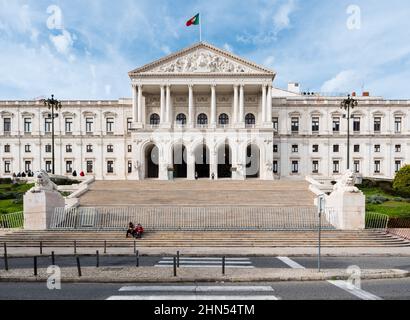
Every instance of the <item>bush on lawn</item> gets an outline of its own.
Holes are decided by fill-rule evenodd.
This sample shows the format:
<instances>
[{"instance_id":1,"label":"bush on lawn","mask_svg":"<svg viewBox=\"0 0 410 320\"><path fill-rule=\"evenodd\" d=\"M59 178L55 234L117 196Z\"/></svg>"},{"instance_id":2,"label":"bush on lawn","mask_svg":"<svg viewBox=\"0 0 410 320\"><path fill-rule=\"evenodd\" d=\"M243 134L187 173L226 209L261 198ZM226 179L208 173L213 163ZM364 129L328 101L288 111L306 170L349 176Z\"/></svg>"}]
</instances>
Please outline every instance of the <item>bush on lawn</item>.
<instances>
[{"instance_id":1,"label":"bush on lawn","mask_svg":"<svg viewBox=\"0 0 410 320\"><path fill-rule=\"evenodd\" d=\"M12 179L10 178L0 178L0 184L12 184Z\"/></svg>"},{"instance_id":2,"label":"bush on lawn","mask_svg":"<svg viewBox=\"0 0 410 320\"><path fill-rule=\"evenodd\" d=\"M388 201L389 201L389 199L383 196L379 195L372 195L374 196L367 197L366 202L369 204L382 204Z\"/></svg>"},{"instance_id":3,"label":"bush on lawn","mask_svg":"<svg viewBox=\"0 0 410 320\"><path fill-rule=\"evenodd\" d=\"M402 197L406 198L410 198L410 165L405 165L407 166L402 167L400 171L397 173L393 183L393 188L396 194L400 195Z\"/></svg>"}]
</instances>

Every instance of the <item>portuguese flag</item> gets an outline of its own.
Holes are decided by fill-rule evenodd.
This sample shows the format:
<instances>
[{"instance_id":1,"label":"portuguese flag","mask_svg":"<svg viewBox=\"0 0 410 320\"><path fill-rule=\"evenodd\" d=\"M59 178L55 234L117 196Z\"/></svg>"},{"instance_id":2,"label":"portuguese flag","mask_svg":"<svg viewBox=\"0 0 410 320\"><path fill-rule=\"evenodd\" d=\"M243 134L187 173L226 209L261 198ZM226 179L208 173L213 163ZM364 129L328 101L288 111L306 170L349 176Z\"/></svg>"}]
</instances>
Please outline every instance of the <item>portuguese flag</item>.
<instances>
[{"instance_id":1,"label":"portuguese flag","mask_svg":"<svg viewBox=\"0 0 410 320\"><path fill-rule=\"evenodd\" d=\"M199 25L200 23L200 15L199 13L192 18L186 22L186 26L188 27L194 25Z\"/></svg>"}]
</instances>

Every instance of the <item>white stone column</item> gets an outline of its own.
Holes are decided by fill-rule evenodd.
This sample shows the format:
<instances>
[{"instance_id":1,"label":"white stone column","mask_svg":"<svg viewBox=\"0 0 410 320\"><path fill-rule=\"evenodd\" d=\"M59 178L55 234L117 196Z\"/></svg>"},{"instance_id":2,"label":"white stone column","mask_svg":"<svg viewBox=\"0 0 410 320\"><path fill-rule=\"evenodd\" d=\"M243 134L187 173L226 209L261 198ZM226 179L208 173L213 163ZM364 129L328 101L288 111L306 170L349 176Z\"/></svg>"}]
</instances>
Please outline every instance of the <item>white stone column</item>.
<instances>
[{"instance_id":1,"label":"white stone column","mask_svg":"<svg viewBox=\"0 0 410 320\"><path fill-rule=\"evenodd\" d=\"M211 128L215 128L216 126L217 110L216 91L216 85L211 85Z\"/></svg>"},{"instance_id":2,"label":"white stone column","mask_svg":"<svg viewBox=\"0 0 410 320\"><path fill-rule=\"evenodd\" d=\"M266 111L266 123L269 125L273 124L272 123L272 85L269 85L268 88L267 92Z\"/></svg>"},{"instance_id":3,"label":"white stone column","mask_svg":"<svg viewBox=\"0 0 410 320\"><path fill-rule=\"evenodd\" d=\"M234 85L234 104L233 119L232 124L235 125L238 123L238 85Z\"/></svg>"},{"instance_id":4,"label":"white stone column","mask_svg":"<svg viewBox=\"0 0 410 320\"><path fill-rule=\"evenodd\" d=\"M162 86L160 88L160 120L161 124L164 124L166 122L165 111L165 88L166 87Z\"/></svg>"},{"instance_id":5,"label":"white stone column","mask_svg":"<svg viewBox=\"0 0 410 320\"><path fill-rule=\"evenodd\" d=\"M167 124L171 124L171 119L170 115L171 113L171 87L168 85L167 84L166 91L166 122Z\"/></svg>"},{"instance_id":6,"label":"white stone column","mask_svg":"<svg viewBox=\"0 0 410 320\"><path fill-rule=\"evenodd\" d=\"M194 98L193 89L193 85L190 85L188 86L189 90L189 108L188 106L189 111L188 120L188 124L189 128L194 128L195 126L195 115Z\"/></svg>"},{"instance_id":7,"label":"white stone column","mask_svg":"<svg viewBox=\"0 0 410 320\"><path fill-rule=\"evenodd\" d=\"M262 109L261 116L262 116L261 120L262 126L266 121L266 106L267 94L266 85L263 85L262 88Z\"/></svg>"},{"instance_id":8,"label":"white stone column","mask_svg":"<svg viewBox=\"0 0 410 320\"><path fill-rule=\"evenodd\" d=\"M143 90L141 85L139 85L138 88L138 97L137 101L138 117L138 123L142 123L143 118L142 115L143 108L142 103L143 105L142 96L142 90Z\"/></svg>"},{"instance_id":9,"label":"white stone column","mask_svg":"<svg viewBox=\"0 0 410 320\"><path fill-rule=\"evenodd\" d=\"M244 86L242 85L240 85L239 96L239 111L238 122L240 126L244 125L245 121L245 113L244 96Z\"/></svg>"},{"instance_id":10,"label":"white stone column","mask_svg":"<svg viewBox=\"0 0 410 320\"><path fill-rule=\"evenodd\" d=\"M133 122L138 122L138 111L137 96L137 92L138 90L136 85L132 85L132 105L132 110Z\"/></svg>"}]
</instances>

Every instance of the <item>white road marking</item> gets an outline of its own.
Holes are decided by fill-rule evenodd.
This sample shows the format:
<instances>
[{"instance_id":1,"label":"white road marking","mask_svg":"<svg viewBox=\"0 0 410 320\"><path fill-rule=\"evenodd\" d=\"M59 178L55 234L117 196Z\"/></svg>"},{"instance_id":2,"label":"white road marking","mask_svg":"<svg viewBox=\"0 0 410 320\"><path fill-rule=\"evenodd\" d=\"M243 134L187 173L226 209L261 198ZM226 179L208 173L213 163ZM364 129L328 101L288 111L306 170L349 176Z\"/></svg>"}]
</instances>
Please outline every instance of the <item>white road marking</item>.
<instances>
[{"instance_id":1,"label":"white road marking","mask_svg":"<svg viewBox=\"0 0 410 320\"><path fill-rule=\"evenodd\" d=\"M354 286L350 283L346 281L341 280L338 280L334 281L328 281L329 283L338 287L361 299L364 300L383 300L383 299L373 294L363 290Z\"/></svg>"},{"instance_id":2,"label":"white road marking","mask_svg":"<svg viewBox=\"0 0 410 320\"><path fill-rule=\"evenodd\" d=\"M222 261L222 258L218 258L196 257L198 258L192 257L180 257L180 260L213 260ZM249 258L226 258L226 261L249 261ZM169 260L173 261L173 257L165 257L161 259L164 260Z\"/></svg>"},{"instance_id":3,"label":"white road marking","mask_svg":"<svg viewBox=\"0 0 410 320\"><path fill-rule=\"evenodd\" d=\"M190 268L222 268L222 258L202 257L180 257L179 262L180 267L183 268L189 267ZM225 265L227 268L246 269L251 269L255 268L249 258L227 258L225 261ZM173 267L173 257L163 257L154 267Z\"/></svg>"},{"instance_id":4,"label":"white road marking","mask_svg":"<svg viewBox=\"0 0 410 320\"><path fill-rule=\"evenodd\" d=\"M220 265L203 265L185 264L180 264L180 268L222 268L222 266ZM226 268L235 269L253 269L256 267L252 266L244 266L230 265L226 265ZM166 268L171 268L174 266L172 265L155 265L155 267Z\"/></svg>"},{"instance_id":5,"label":"white road marking","mask_svg":"<svg viewBox=\"0 0 410 320\"><path fill-rule=\"evenodd\" d=\"M197 264L215 264L222 265L222 262L220 261L207 261L201 260L203 261L187 260L179 260L180 264L184 263ZM227 265L231 264L242 265L248 265L252 263L249 261L242 261L238 262L230 261L225 261L226 266ZM161 261L157 263L160 264L174 265L173 264L173 262L169 261Z\"/></svg>"},{"instance_id":6,"label":"white road marking","mask_svg":"<svg viewBox=\"0 0 410 320\"><path fill-rule=\"evenodd\" d=\"M163 292L224 292L226 291L231 292L274 292L273 288L270 286L126 286L119 289L120 292L156 292L158 291Z\"/></svg>"},{"instance_id":7,"label":"white road marking","mask_svg":"<svg viewBox=\"0 0 410 320\"><path fill-rule=\"evenodd\" d=\"M294 269L304 269L306 268L296 262L287 257L277 257L277 258L290 267Z\"/></svg>"},{"instance_id":8,"label":"white road marking","mask_svg":"<svg viewBox=\"0 0 410 320\"><path fill-rule=\"evenodd\" d=\"M276 296L270 295L255 295L257 296L248 295L244 296L244 295L239 296L235 295L226 295L222 296L218 295L151 295L147 296L139 295L132 296L111 296L106 300L116 300L145 301L152 301L150 300L159 301L179 301L183 300L188 301L202 301L206 300L227 301L275 301L280 299Z\"/></svg>"}]
</instances>

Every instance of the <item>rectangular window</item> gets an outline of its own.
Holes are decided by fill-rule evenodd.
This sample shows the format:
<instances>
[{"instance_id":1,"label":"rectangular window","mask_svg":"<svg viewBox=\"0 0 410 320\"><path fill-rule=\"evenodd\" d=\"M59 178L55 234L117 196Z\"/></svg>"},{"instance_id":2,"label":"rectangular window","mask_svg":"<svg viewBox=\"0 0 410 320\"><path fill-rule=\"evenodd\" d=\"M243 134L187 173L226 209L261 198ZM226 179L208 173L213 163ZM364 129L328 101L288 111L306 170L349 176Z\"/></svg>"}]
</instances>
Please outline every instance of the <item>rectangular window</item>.
<instances>
[{"instance_id":1,"label":"rectangular window","mask_svg":"<svg viewBox=\"0 0 410 320\"><path fill-rule=\"evenodd\" d=\"M71 118L66 118L65 121L65 132L68 133L72 133L72 129L73 119Z\"/></svg>"},{"instance_id":2,"label":"rectangular window","mask_svg":"<svg viewBox=\"0 0 410 320\"><path fill-rule=\"evenodd\" d=\"M8 144L4 146L4 153L10 153L11 151L11 149L10 144L9 146Z\"/></svg>"},{"instance_id":3,"label":"rectangular window","mask_svg":"<svg viewBox=\"0 0 410 320\"><path fill-rule=\"evenodd\" d=\"M109 153L113 153L114 151L114 146L112 145L108 145L107 148L107 152Z\"/></svg>"},{"instance_id":4,"label":"rectangular window","mask_svg":"<svg viewBox=\"0 0 410 320\"><path fill-rule=\"evenodd\" d=\"M130 161L128 161L128 174L131 174L132 172L132 162Z\"/></svg>"},{"instance_id":5,"label":"rectangular window","mask_svg":"<svg viewBox=\"0 0 410 320\"><path fill-rule=\"evenodd\" d=\"M319 161L316 160L312 162L312 173L314 174L318 174L319 172Z\"/></svg>"},{"instance_id":6,"label":"rectangular window","mask_svg":"<svg viewBox=\"0 0 410 320\"><path fill-rule=\"evenodd\" d=\"M86 163L86 169L88 174L92 174L93 172L93 161L88 160Z\"/></svg>"},{"instance_id":7,"label":"rectangular window","mask_svg":"<svg viewBox=\"0 0 410 320\"><path fill-rule=\"evenodd\" d=\"M25 151L26 153L30 153L31 151L31 145L27 144L26 146L25 144Z\"/></svg>"},{"instance_id":8,"label":"rectangular window","mask_svg":"<svg viewBox=\"0 0 410 320\"><path fill-rule=\"evenodd\" d=\"M379 145L375 145L374 148L374 152L379 153L380 153L381 150L381 146Z\"/></svg>"},{"instance_id":9,"label":"rectangular window","mask_svg":"<svg viewBox=\"0 0 410 320\"><path fill-rule=\"evenodd\" d=\"M31 161L25 161L25 171L26 173L31 172Z\"/></svg>"},{"instance_id":10,"label":"rectangular window","mask_svg":"<svg viewBox=\"0 0 410 320\"><path fill-rule=\"evenodd\" d=\"M318 117L314 117L313 119L312 117L312 132L317 133L318 133L320 128L319 123L319 119Z\"/></svg>"},{"instance_id":11,"label":"rectangular window","mask_svg":"<svg viewBox=\"0 0 410 320\"><path fill-rule=\"evenodd\" d=\"M299 161L292 161L292 174L298 174L299 172Z\"/></svg>"},{"instance_id":12,"label":"rectangular window","mask_svg":"<svg viewBox=\"0 0 410 320\"><path fill-rule=\"evenodd\" d=\"M52 119L50 118L45 118L44 121L45 121L44 124L44 132L47 133L51 133L52 129Z\"/></svg>"},{"instance_id":13,"label":"rectangular window","mask_svg":"<svg viewBox=\"0 0 410 320\"><path fill-rule=\"evenodd\" d=\"M114 161L107 161L107 173L111 174L114 173Z\"/></svg>"},{"instance_id":14,"label":"rectangular window","mask_svg":"<svg viewBox=\"0 0 410 320\"><path fill-rule=\"evenodd\" d=\"M133 119L131 118L127 118L127 131L130 131L132 127L132 125Z\"/></svg>"},{"instance_id":15,"label":"rectangular window","mask_svg":"<svg viewBox=\"0 0 410 320\"><path fill-rule=\"evenodd\" d=\"M381 131L381 118L379 117L375 118L374 119L374 132L376 133L380 133Z\"/></svg>"},{"instance_id":16,"label":"rectangular window","mask_svg":"<svg viewBox=\"0 0 410 320\"><path fill-rule=\"evenodd\" d=\"M273 162L273 173L276 174L278 173L278 162L279 161L275 160Z\"/></svg>"},{"instance_id":17,"label":"rectangular window","mask_svg":"<svg viewBox=\"0 0 410 320\"><path fill-rule=\"evenodd\" d=\"M93 151L93 146L91 145L87 145L86 148L86 152L88 153L92 153Z\"/></svg>"},{"instance_id":18,"label":"rectangular window","mask_svg":"<svg viewBox=\"0 0 410 320\"><path fill-rule=\"evenodd\" d=\"M292 145L292 152L294 153L298 153L298 145Z\"/></svg>"},{"instance_id":19,"label":"rectangular window","mask_svg":"<svg viewBox=\"0 0 410 320\"><path fill-rule=\"evenodd\" d=\"M395 171L396 173L399 172L402 166L402 161L400 160L396 160L395 163Z\"/></svg>"},{"instance_id":20,"label":"rectangular window","mask_svg":"<svg viewBox=\"0 0 410 320\"><path fill-rule=\"evenodd\" d=\"M380 174L381 170L381 162L380 160L376 160L374 163L374 173L376 174Z\"/></svg>"},{"instance_id":21,"label":"rectangular window","mask_svg":"<svg viewBox=\"0 0 410 320\"><path fill-rule=\"evenodd\" d=\"M273 129L276 131L280 130L279 129L279 118L277 117L275 117L272 119L273 123Z\"/></svg>"},{"instance_id":22,"label":"rectangular window","mask_svg":"<svg viewBox=\"0 0 410 320\"><path fill-rule=\"evenodd\" d=\"M314 153L318 153L319 151L319 145L313 145L312 152Z\"/></svg>"},{"instance_id":23,"label":"rectangular window","mask_svg":"<svg viewBox=\"0 0 410 320\"><path fill-rule=\"evenodd\" d=\"M356 173L360 173L360 162L359 160L355 160L354 163L354 172Z\"/></svg>"},{"instance_id":24,"label":"rectangular window","mask_svg":"<svg viewBox=\"0 0 410 320\"><path fill-rule=\"evenodd\" d=\"M336 161L333 161L333 173L335 174L339 174L340 172L340 162L338 160L334 160Z\"/></svg>"},{"instance_id":25,"label":"rectangular window","mask_svg":"<svg viewBox=\"0 0 410 320\"><path fill-rule=\"evenodd\" d=\"M7 161L4 161L4 170L5 174L7 174L11 173L11 164L9 160L5 160Z\"/></svg>"},{"instance_id":26,"label":"rectangular window","mask_svg":"<svg viewBox=\"0 0 410 320\"><path fill-rule=\"evenodd\" d=\"M299 118L294 117L294 118L291 119L291 129L292 133L298 133L299 131Z\"/></svg>"},{"instance_id":27,"label":"rectangular window","mask_svg":"<svg viewBox=\"0 0 410 320\"><path fill-rule=\"evenodd\" d=\"M401 133L402 129L402 118L400 117L396 117L395 120L395 133Z\"/></svg>"},{"instance_id":28,"label":"rectangular window","mask_svg":"<svg viewBox=\"0 0 410 320\"><path fill-rule=\"evenodd\" d=\"M353 131L357 133L360 132L361 128L360 124L361 120L361 119L356 117L354 118L353 119Z\"/></svg>"},{"instance_id":29,"label":"rectangular window","mask_svg":"<svg viewBox=\"0 0 410 320\"><path fill-rule=\"evenodd\" d=\"M395 152L400 153L402 150L402 148L400 144L399 145L395 145Z\"/></svg>"},{"instance_id":30,"label":"rectangular window","mask_svg":"<svg viewBox=\"0 0 410 320\"><path fill-rule=\"evenodd\" d=\"M52 171L52 161L46 161L45 164L46 171L47 173L51 173Z\"/></svg>"},{"instance_id":31,"label":"rectangular window","mask_svg":"<svg viewBox=\"0 0 410 320\"><path fill-rule=\"evenodd\" d=\"M340 118L333 118L333 132L335 133L339 133L340 131Z\"/></svg>"},{"instance_id":32,"label":"rectangular window","mask_svg":"<svg viewBox=\"0 0 410 320\"><path fill-rule=\"evenodd\" d=\"M86 118L86 132L88 133L92 133L93 131L93 118Z\"/></svg>"},{"instance_id":33,"label":"rectangular window","mask_svg":"<svg viewBox=\"0 0 410 320\"><path fill-rule=\"evenodd\" d=\"M31 127L32 123L32 119L30 118L24 118L24 132L27 133L31 133L32 128Z\"/></svg>"},{"instance_id":34,"label":"rectangular window","mask_svg":"<svg viewBox=\"0 0 410 320\"><path fill-rule=\"evenodd\" d=\"M4 118L4 133L10 133L11 131L11 118Z\"/></svg>"},{"instance_id":35,"label":"rectangular window","mask_svg":"<svg viewBox=\"0 0 410 320\"><path fill-rule=\"evenodd\" d=\"M107 133L113 133L114 131L114 118L107 118L106 121L106 129Z\"/></svg>"},{"instance_id":36,"label":"rectangular window","mask_svg":"<svg viewBox=\"0 0 410 320\"><path fill-rule=\"evenodd\" d=\"M51 153L52 151L52 146L50 145L45 145L45 152L47 153Z\"/></svg>"},{"instance_id":37,"label":"rectangular window","mask_svg":"<svg viewBox=\"0 0 410 320\"><path fill-rule=\"evenodd\" d=\"M66 172L67 174L71 174L73 171L73 162L71 161L66 161Z\"/></svg>"},{"instance_id":38,"label":"rectangular window","mask_svg":"<svg viewBox=\"0 0 410 320\"><path fill-rule=\"evenodd\" d=\"M354 151L355 153L359 153L360 151L360 145L354 145Z\"/></svg>"},{"instance_id":39,"label":"rectangular window","mask_svg":"<svg viewBox=\"0 0 410 320\"><path fill-rule=\"evenodd\" d=\"M274 153L278 153L278 146L279 145L275 144L273 146L273 151Z\"/></svg>"},{"instance_id":40,"label":"rectangular window","mask_svg":"<svg viewBox=\"0 0 410 320\"><path fill-rule=\"evenodd\" d=\"M128 153L131 153L132 151L132 145L128 145Z\"/></svg>"},{"instance_id":41,"label":"rectangular window","mask_svg":"<svg viewBox=\"0 0 410 320\"><path fill-rule=\"evenodd\" d=\"M72 153L72 145L68 144L70 145L66 145L66 152L68 153Z\"/></svg>"},{"instance_id":42,"label":"rectangular window","mask_svg":"<svg viewBox=\"0 0 410 320\"><path fill-rule=\"evenodd\" d=\"M333 151L334 153L338 153L340 149L339 145L333 145Z\"/></svg>"}]
</instances>

